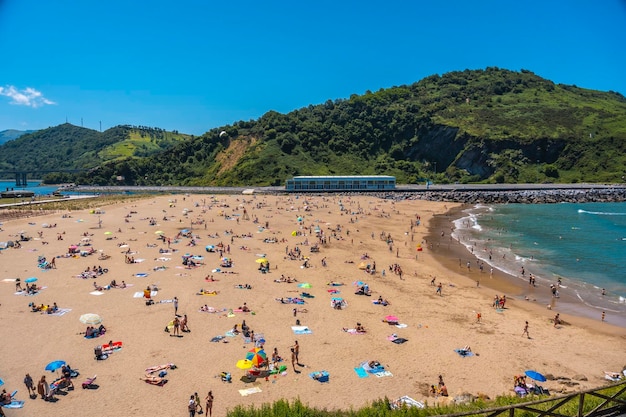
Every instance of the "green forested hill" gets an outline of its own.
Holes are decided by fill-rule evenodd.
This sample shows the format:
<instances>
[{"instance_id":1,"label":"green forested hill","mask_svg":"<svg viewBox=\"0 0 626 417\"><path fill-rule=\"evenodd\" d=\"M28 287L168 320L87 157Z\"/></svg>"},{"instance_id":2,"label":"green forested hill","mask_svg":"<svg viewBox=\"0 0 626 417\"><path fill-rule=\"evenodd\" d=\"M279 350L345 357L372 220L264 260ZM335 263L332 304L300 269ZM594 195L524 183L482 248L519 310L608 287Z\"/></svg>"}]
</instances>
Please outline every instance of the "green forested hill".
<instances>
[{"instance_id":1,"label":"green forested hill","mask_svg":"<svg viewBox=\"0 0 626 417\"><path fill-rule=\"evenodd\" d=\"M7 130L0 131L0 145L11 140L13 140L25 134L31 133L35 131L31 130L22 131L13 129L9 129Z\"/></svg>"},{"instance_id":2,"label":"green forested hill","mask_svg":"<svg viewBox=\"0 0 626 417\"><path fill-rule=\"evenodd\" d=\"M24 170L37 168L42 170L91 169L105 162L109 162L119 159L145 157L172 147L176 143L190 138L189 136L153 128L143 127L119 126L101 132L76 126L67 123L62 125L38 131L25 135L6 143L0 147L0 171L13 170Z\"/></svg>"},{"instance_id":3,"label":"green forested hill","mask_svg":"<svg viewBox=\"0 0 626 417\"><path fill-rule=\"evenodd\" d=\"M395 175L400 183L413 183L427 178L442 182L621 182L626 163L626 99L619 93L596 91L554 83L525 70L517 72L495 68L483 70L468 70L431 76L411 85L401 86L313 105L284 114L271 111L256 120L213 129L201 136L177 144L170 149L144 158L117 158L71 180L83 184L192 185L279 185L293 175L354 174L380 174Z\"/></svg>"}]
</instances>

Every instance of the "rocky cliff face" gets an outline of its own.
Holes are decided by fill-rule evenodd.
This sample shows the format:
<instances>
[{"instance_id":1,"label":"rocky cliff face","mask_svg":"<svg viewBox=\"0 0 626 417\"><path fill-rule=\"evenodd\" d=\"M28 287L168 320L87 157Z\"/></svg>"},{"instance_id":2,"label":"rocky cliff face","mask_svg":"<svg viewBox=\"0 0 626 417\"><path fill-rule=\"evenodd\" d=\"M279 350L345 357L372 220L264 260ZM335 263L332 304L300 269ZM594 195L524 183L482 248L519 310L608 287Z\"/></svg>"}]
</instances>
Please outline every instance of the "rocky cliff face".
<instances>
[{"instance_id":1,"label":"rocky cliff face","mask_svg":"<svg viewBox=\"0 0 626 417\"><path fill-rule=\"evenodd\" d=\"M526 144L522 144L518 141L510 140L485 140L471 136L455 127L438 125L427 128L422 128L418 134L419 141L407 151L407 157L412 160L425 161L436 163L440 171L445 170L450 165L462 170L466 170L470 175L477 175L481 178L487 178L495 172L491 162L491 154L500 154L507 150L521 151L522 155L531 163L537 162L544 163L554 163L568 143L561 139L538 139Z\"/></svg>"}]
</instances>

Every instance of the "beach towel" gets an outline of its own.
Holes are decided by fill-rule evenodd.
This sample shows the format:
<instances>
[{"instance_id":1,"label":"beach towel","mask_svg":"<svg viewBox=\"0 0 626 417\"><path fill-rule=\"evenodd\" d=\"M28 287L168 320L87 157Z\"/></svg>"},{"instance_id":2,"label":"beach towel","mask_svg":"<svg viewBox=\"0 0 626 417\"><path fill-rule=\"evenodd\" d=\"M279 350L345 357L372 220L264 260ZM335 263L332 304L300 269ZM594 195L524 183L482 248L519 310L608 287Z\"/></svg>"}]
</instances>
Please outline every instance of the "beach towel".
<instances>
[{"instance_id":1,"label":"beach towel","mask_svg":"<svg viewBox=\"0 0 626 417\"><path fill-rule=\"evenodd\" d=\"M142 298L144 297L144 293L142 292L137 292L134 294L134 298ZM153 298L157 296L158 295L158 291L152 290L150 293L150 297ZM136 295L139 294L139 296Z\"/></svg>"},{"instance_id":2,"label":"beach towel","mask_svg":"<svg viewBox=\"0 0 626 417\"><path fill-rule=\"evenodd\" d=\"M99 295L103 295L104 293L105 292L97 291L93 291L88 294L99 296Z\"/></svg>"},{"instance_id":3,"label":"beach towel","mask_svg":"<svg viewBox=\"0 0 626 417\"><path fill-rule=\"evenodd\" d=\"M390 341L394 342L392 343L398 344L402 344L408 341L407 339L403 338L396 338Z\"/></svg>"},{"instance_id":4,"label":"beach towel","mask_svg":"<svg viewBox=\"0 0 626 417\"><path fill-rule=\"evenodd\" d=\"M293 330L294 334L312 334L312 331L306 326L291 326L292 330Z\"/></svg>"},{"instance_id":5,"label":"beach towel","mask_svg":"<svg viewBox=\"0 0 626 417\"><path fill-rule=\"evenodd\" d=\"M145 272L140 272L135 274L136 277L147 277L149 274Z\"/></svg>"},{"instance_id":6,"label":"beach towel","mask_svg":"<svg viewBox=\"0 0 626 417\"><path fill-rule=\"evenodd\" d=\"M9 409L14 409L23 408L25 403L26 402L19 400L12 400L11 403L7 404L2 404L2 407Z\"/></svg>"},{"instance_id":7,"label":"beach towel","mask_svg":"<svg viewBox=\"0 0 626 417\"><path fill-rule=\"evenodd\" d=\"M465 357L474 356L474 353L470 351L468 351L461 349L455 349L455 352L459 354L461 357Z\"/></svg>"},{"instance_id":8,"label":"beach towel","mask_svg":"<svg viewBox=\"0 0 626 417\"><path fill-rule=\"evenodd\" d=\"M351 329L344 329L344 331L350 334L357 335L362 335L367 333L365 332L360 332L353 328Z\"/></svg>"},{"instance_id":9,"label":"beach towel","mask_svg":"<svg viewBox=\"0 0 626 417\"><path fill-rule=\"evenodd\" d=\"M247 396L255 393L259 393L263 391L258 387L252 387L254 388L250 388L239 390L239 392L241 395L242 396Z\"/></svg>"},{"instance_id":10,"label":"beach towel","mask_svg":"<svg viewBox=\"0 0 626 417\"><path fill-rule=\"evenodd\" d=\"M331 289L327 290L328 293L333 294L338 294L341 292L338 290L334 289Z\"/></svg>"},{"instance_id":11,"label":"beach towel","mask_svg":"<svg viewBox=\"0 0 626 417\"><path fill-rule=\"evenodd\" d=\"M361 367L355 367L354 370L356 374L357 374L359 378L366 378L369 376L367 372Z\"/></svg>"},{"instance_id":12,"label":"beach towel","mask_svg":"<svg viewBox=\"0 0 626 417\"><path fill-rule=\"evenodd\" d=\"M408 327L408 325L403 323L400 323L395 325L397 328L404 328Z\"/></svg>"},{"instance_id":13,"label":"beach towel","mask_svg":"<svg viewBox=\"0 0 626 417\"><path fill-rule=\"evenodd\" d=\"M219 335L214 337L209 341L214 342L218 342L225 338L225 336L221 335Z\"/></svg>"},{"instance_id":14,"label":"beach towel","mask_svg":"<svg viewBox=\"0 0 626 417\"><path fill-rule=\"evenodd\" d=\"M62 316L67 313L71 311L71 309L58 309L56 312L49 314L46 315L53 316Z\"/></svg>"},{"instance_id":15,"label":"beach towel","mask_svg":"<svg viewBox=\"0 0 626 417\"><path fill-rule=\"evenodd\" d=\"M402 396L396 400L391 403L391 407L394 409L398 409L404 407L402 406L421 408L425 408L425 405L421 402L417 401L414 399L408 396Z\"/></svg>"},{"instance_id":16,"label":"beach towel","mask_svg":"<svg viewBox=\"0 0 626 417\"><path fill-rule=\"evenodd\" d=\"M329 382L329 374L327 371L323 370L322 371L314 372L309 373L309 377L322 383L327 382Z\"/></svg>"}]
</instances>

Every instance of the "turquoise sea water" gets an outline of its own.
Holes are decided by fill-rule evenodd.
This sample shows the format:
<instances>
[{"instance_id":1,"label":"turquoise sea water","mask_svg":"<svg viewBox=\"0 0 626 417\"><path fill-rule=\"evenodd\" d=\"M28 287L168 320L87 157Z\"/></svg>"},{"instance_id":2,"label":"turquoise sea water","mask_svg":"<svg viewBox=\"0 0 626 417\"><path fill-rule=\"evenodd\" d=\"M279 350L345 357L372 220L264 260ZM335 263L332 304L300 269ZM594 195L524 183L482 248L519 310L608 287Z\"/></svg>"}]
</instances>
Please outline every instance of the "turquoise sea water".
<instances>
[{"instance_id":1,"label":"turquoise sea water","mask_svg":"<svg viewBox=\"0 0 626 417\"><path fill-rule=\"evenodd\" d=\"M58 186L51 186L41 185L40 187L40 182L36 180L28 180L29 183L27 187L15 187L15 180L0 180L0 190L4 191L8 189L23 190L33 191L37 195L46 195L51 194L58 189Z\"/></svg>"},{"instance_id":2,"label":"turquoise sea water","mask_svg":"<svg viewBox=\"0 0 626 417\"><path fill-rule=\"evenodd\" d=\"M626 203L565 203L561 204L516 204L485 206L478 206L465 211L466 216L456 221L455 236L479 258L497 268L527 282L530 272L537 277L537 285L547 288L561 277L562 285L559 293L570 295L591 308L626 317ZM606 295L602 295L602 289L606 290Z\"/></svg>"}]
</instances>

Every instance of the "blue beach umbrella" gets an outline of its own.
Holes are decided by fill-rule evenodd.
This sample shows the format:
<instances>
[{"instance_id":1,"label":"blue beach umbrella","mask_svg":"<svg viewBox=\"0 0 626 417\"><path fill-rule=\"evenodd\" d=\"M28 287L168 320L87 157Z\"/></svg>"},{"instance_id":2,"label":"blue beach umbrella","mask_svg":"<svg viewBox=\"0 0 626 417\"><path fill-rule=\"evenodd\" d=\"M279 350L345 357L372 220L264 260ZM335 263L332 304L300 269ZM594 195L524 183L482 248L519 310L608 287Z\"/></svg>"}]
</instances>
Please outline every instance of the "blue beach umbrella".
<instances>
[{"instance_id":1,"label":"blue beach umbrella","mask_svg":"<svg viewBox=\"0 0 626 417\"><path fill-rule=\"evenodd\" d=\"M37 281L39 279L35 277L30 277L25 280L26 283L32 283Z\"/></svg>"},{"instance_id":2,"label":"blue beach umbrella","mask_svg":"<svg viewBox=\"0 0 626 417\"><path fill-rule=\"evenodd\" d=\"M525 375L534 380L537 381L541 382L545 382L546 381L546 377L538 372L537 372L533 370L526 370L525 373Z\"/></svg>"},{"instance_id":3,"label":"blue beach umbrella","mask_svg":"<svg viewBox=\"0 0 626 417\"><path fill-rule=\"evenodd\" d=\"M0 381L0 386L4 385L4 382L1 378Z\"/></svg>"},{"instance_id":4,"label":"blue beach umbrella","mask_svg":"<svg viewBox=\"0 0 626 417\"><path fill-rule=\"evenodd\" d=\"M45 368L45 370L53 372L60 368L66 364L66 362L61 360L55 360L57 361L50 362Z\"/></svg>"}]
</instances>

